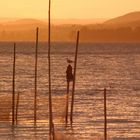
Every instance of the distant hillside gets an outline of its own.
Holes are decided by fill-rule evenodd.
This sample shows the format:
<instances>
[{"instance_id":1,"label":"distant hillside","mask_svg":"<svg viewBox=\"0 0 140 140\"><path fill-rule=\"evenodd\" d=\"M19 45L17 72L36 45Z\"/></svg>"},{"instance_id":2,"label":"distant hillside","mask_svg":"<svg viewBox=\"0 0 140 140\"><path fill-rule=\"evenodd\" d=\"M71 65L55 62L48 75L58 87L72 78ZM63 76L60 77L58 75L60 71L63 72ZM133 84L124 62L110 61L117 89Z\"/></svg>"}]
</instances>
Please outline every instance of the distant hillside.
<instances>
[{"instance_id":1,"label":"distant hillside","mask_svg":"<svg viewBox=\"0 0 140 140\"><path fill-rule=\"evenodd\" d=\"M16 20L12 22L9 22L9 24L14 24L27 25L39 25L46 24L48 23L41 21L43 20L31 19L18 19L20 20Z\"/></svg>"},{"instance_id":2,"label":"distant hillside","mask_svg":"<svg viewBox=\"0 0 140 140\"><path fill-rule=\"evenodd\" d=\"M106 19L101 18L97 18L95 19L52 19L51 22L52 24L57 25L64 25L72 24L79 25L77 24L81 25L94 24L100 24L105 22L106 21L108 20ZM48 22L48 19L14 19L4 18L0 18L0 23L1 23L8 24L6 23L12 24L10 23L16 24L14 23L19 24L38 24L43 23L43 24Z\"/></svg>"},{"instance_id":3,"label":"distant hillside","mask_svg":"<svg viewBox=\"0 0 140 140\"><path fill-rule=\"evenodd\" d=\"M96 19L52 19L52 23L55 25L65 25L63 24L67 25L65 24L69 25L68 24L83 25L87 25L91 24L89 25L94 24L100 24L104 23L107 19L98 18Z\"/></svg>"},{"instance_id":4,"label":"distant hillside","mask_svg":"<svg viewBox=\"0 0 140 140\"><path fill-rule=\"evenodd\" d=\"M3 30L8 32L9 31L13 31L15 32L21 30L21 31L26 30L24 31L28 30L32 30L37 27L44 28L48 27L47 26L47 22L41 21L42 20L32 19L21 19L17 20L4 22L0 22L0 30Z\"/></svg>"},{"instance_id":5,"label":"distant hillside","mask_svg":"<svg viewBox=\"0 0 140 140\"><path fill-rule=\"evenodd\" d=\"M109 20L103 23L98 24L92 23L92 20L87 20L84 22L83 20L54 20L50 23L52 23L51 37L52 41L75 41L76 35L76 31L80 29L80 41L87 42L140 42L140 12L133 12L120 17ZM42 41L47 41L48 35L48 29L47 20L26 19L21 19L17 20L18 19L10 21L0 22L0 41L35 41L35 35L36 27L39 27L39 40ZM83 22L86 24L81 24L79 23L84 23Z\"/></svg>"},{"instance_id":6,"label":"distant hillside","mask_svg":"<svg viewBox=\"0 0 140 140\"><path fill-rule=\"evenodd\" d=\"M105 22L104 21L104 25L108 26L112 26L110 27L114 26L121 27L119 26L124 26L135 27L133 26L137 27L135 26L140 26L140 12L131 12L133 13L129 13L125 15L115 18L109 20Z\"/></svg>"}]
</instances>

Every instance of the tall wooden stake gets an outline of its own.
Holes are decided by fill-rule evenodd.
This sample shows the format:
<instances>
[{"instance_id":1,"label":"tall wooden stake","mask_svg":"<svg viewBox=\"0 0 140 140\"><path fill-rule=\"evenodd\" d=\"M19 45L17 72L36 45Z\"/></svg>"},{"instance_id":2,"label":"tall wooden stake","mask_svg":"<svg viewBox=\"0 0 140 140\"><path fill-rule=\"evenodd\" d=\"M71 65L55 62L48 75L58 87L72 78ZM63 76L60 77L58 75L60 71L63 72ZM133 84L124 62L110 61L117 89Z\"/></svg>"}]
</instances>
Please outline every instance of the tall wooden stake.
<instances>
[{"instance_id":1,"label":"tall wooden stake","mask_svg":"<svg viewBox=\"0 0 140 140\"><path fill-rule=\"evenodd\" d=\"M49 128L50 140L52 139L51 135L53 134L54 127L53 129L54 126L53 123L52 108L52 103L51 88L51 60L50 56L51 48L51 21L50 23L51 17L51 0L49 0L49 4L48 19L48 75L49 79L48 77L49 91Z\"/></svg>"},{"instance_id":2,"label":"tall wooden stake","mask_svg":"<svg viewBox=\"0 0 140 140\"><path fill-rule=\"evenodd\" d=\"M17 96L16 109L16 126L18 122L18 114L19 102L19 91L17 95Z\"/></svg>"},{"instance_id":3,"label":"tall wooden stake","mask_svg":"<svg viewBox=\"0 0 140 140\"><path fill-rule=\"evenodd\" d=\"M106 87L104 90L104 140L107 140L107 114L106 101Z\"/></svg>"},{"instance_id":4,"label":"tall wooden stake","mask_svg":"<svg viewBox=\"0 0 140 140\"><path fill-rule=\"evenodd\" d=\"M37 26L36 31L36 42L35 55L35 89L34 102L34 125L36 126L37 112L37 70L38 56L38 30L39 30Z\"/></svg>"},{"instance_id":5,"label":"tall wooden stake","mask_svg":"<svg viewBox=\"0 0 140 140\"><path fill-rule=\"evenodd\" d=\"M74 76L73 83L72 94L71 107L71 114L70 118L71 124L72 126L73 120L73 112L74 100L75 88L76 74L77 60L78 51L79 41L79 30L77 33L76 49L75 54L75 59L74 63L75 61L74 66Z\"/></svg>"},{"instance_id":6,"label":"tall wooden stake","mask_svg":"<svg viewBox=\"0 0 140 140\"><path fill-rule=\"evenodd\" d=\"M14 43L14 50L13 63L13 82L12 82L13 84L12 88L13 86L12 97L12 124L14 127L15 121L15 70L16 56L16 43Z\"/></svg>"}]
</instances>

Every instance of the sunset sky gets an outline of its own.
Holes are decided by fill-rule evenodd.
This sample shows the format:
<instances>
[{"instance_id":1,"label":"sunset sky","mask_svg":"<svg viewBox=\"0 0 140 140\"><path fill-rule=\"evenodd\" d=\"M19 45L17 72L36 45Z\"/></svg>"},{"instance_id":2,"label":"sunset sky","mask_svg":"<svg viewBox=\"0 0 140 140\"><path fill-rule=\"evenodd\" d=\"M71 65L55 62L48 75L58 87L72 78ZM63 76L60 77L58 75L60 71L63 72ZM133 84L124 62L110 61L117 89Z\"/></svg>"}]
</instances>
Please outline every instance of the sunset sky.
<instances>
[{"instance_id":1,"label":"sunset sky","mask_svg":"<svg viewBox=\"0 0 140 140\"><path fill-rule=\"evenodd\" d=\"M55 18L71 19L74 18L86 19L103 18L110 18L118 16L134 11L140 11L140 0L52 0L52 17ZM5 18L3 17L10 18L47 18L48 4L48 0L0 0L0 18Z\"/></svg>"}]
</instances>

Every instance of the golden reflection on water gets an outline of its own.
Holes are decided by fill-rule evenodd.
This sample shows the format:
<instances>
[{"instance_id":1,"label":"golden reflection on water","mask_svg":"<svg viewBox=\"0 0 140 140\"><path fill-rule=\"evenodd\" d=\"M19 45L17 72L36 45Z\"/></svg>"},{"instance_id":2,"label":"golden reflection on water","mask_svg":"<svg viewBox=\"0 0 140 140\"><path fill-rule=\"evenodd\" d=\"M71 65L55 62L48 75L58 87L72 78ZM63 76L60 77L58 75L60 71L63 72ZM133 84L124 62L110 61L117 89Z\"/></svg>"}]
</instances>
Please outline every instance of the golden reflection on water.
<instances>
[{"instance_id":1,"label":"golden reflection on water","mask_svg":"<svg viewBox=\"0 0 140 140\"><path fill-rule=\"evenodd\" d=\"M139 101L140 65L140 52L138 46L131 43L128 48L123 44L116 45L110 44L99 44L87 44L80 47L80 53L78 57L78 63L77 76L75 100L74 113L74 122L72 130L69 124L67 128L65 126L65 99L66 87L65 70L67 65L66 58L73 58L73 45L60 43L53 46L52 65L52 78L53 112L55 128L58 139L66 139L86 140L103 139L104 131L103 94L103 90L107 85L107 104L108 126L108 137L110 140L114 139L133 138L133 140L138 139L140 136L139 129L140 131L139 118L140 114L139 110ZM34 93L34 56L32 44L25 44L17 48L18 54L17 53L16 74L16 92L20 92L19 114L17 127L15 127L14 132L11 129L11 115L9 120L9 124L0 124L0 139L10 139L14 134L14 139L47 139L49 130L48 93L47 65L46 52L46 46L38 48L41 53L39 53L38 74L37 121L37 126L35 129L33 120L34 114L33 107ZM0 81L1 92L0 96L5 95L11 95L12 69L12 50L8 49L5 49L0 55L0 71L1 83ZM0 109L3 105L1 100L0 105ZM28 50L24 47L28 45ZM122 47L126 47L123 51Z\"/></svg>"}]
</instances>

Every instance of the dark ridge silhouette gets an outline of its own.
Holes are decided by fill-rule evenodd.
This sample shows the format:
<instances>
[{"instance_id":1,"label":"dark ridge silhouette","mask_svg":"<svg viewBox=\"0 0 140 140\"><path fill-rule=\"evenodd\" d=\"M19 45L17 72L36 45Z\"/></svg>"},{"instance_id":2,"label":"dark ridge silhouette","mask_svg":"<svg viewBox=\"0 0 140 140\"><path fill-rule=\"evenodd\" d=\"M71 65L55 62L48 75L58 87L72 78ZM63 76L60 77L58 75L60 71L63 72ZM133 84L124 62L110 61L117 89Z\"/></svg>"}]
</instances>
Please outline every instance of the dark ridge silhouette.
<instances>
[{"instance_id":1,"label":"dark ridge silhouette","mask_svg":"<svg viewBox=\"0 0 140 140\"><path fill-rule=\"evenodd\" d=\"M81 38L80 38L82 42L140 42L140 12L133 12L117 18L112 19L102 24L88 24L83 25L77 24L63 24L59 25L54 24L50 26L52 26L52 41L74 41L75 39L75 32L76 30L80 30L81 34ZM18 20L10 22L0 23L0 41L34 41L35 28L38 27L40 28L40 41L46 41L47 37L48 37L47 32L48 32L47 21L38 20L34 19L20 19L22 20Z\"/></svg>"},{"instance_id":2,"label":"dark ridge silhouette","mask_svg":"<svg viewBox=\"0 0 140 140\"><path fill-rule=\"evenodd\" d=\"M33 24L37 23L42 24L44 22L41 20L29 18L26 19L20 19L15 21L16 24L16 21L19 25L20 23L23 24Z\"/></svg>"},{"instance_id":3,"label":"dark ridge silhouette","mask_svg":"<svg viewBox=\"0 0 140 140\"><path fill-rule=\"evenodd\" d=\"M139 26L140 24L140 10L139 12L135 12L129 13L125 15L111 19L103 23L106 25L118 25L116 26L121 25L130 25L134 23L136 24L136 22Z\"/></svg>"}]
</instances>

